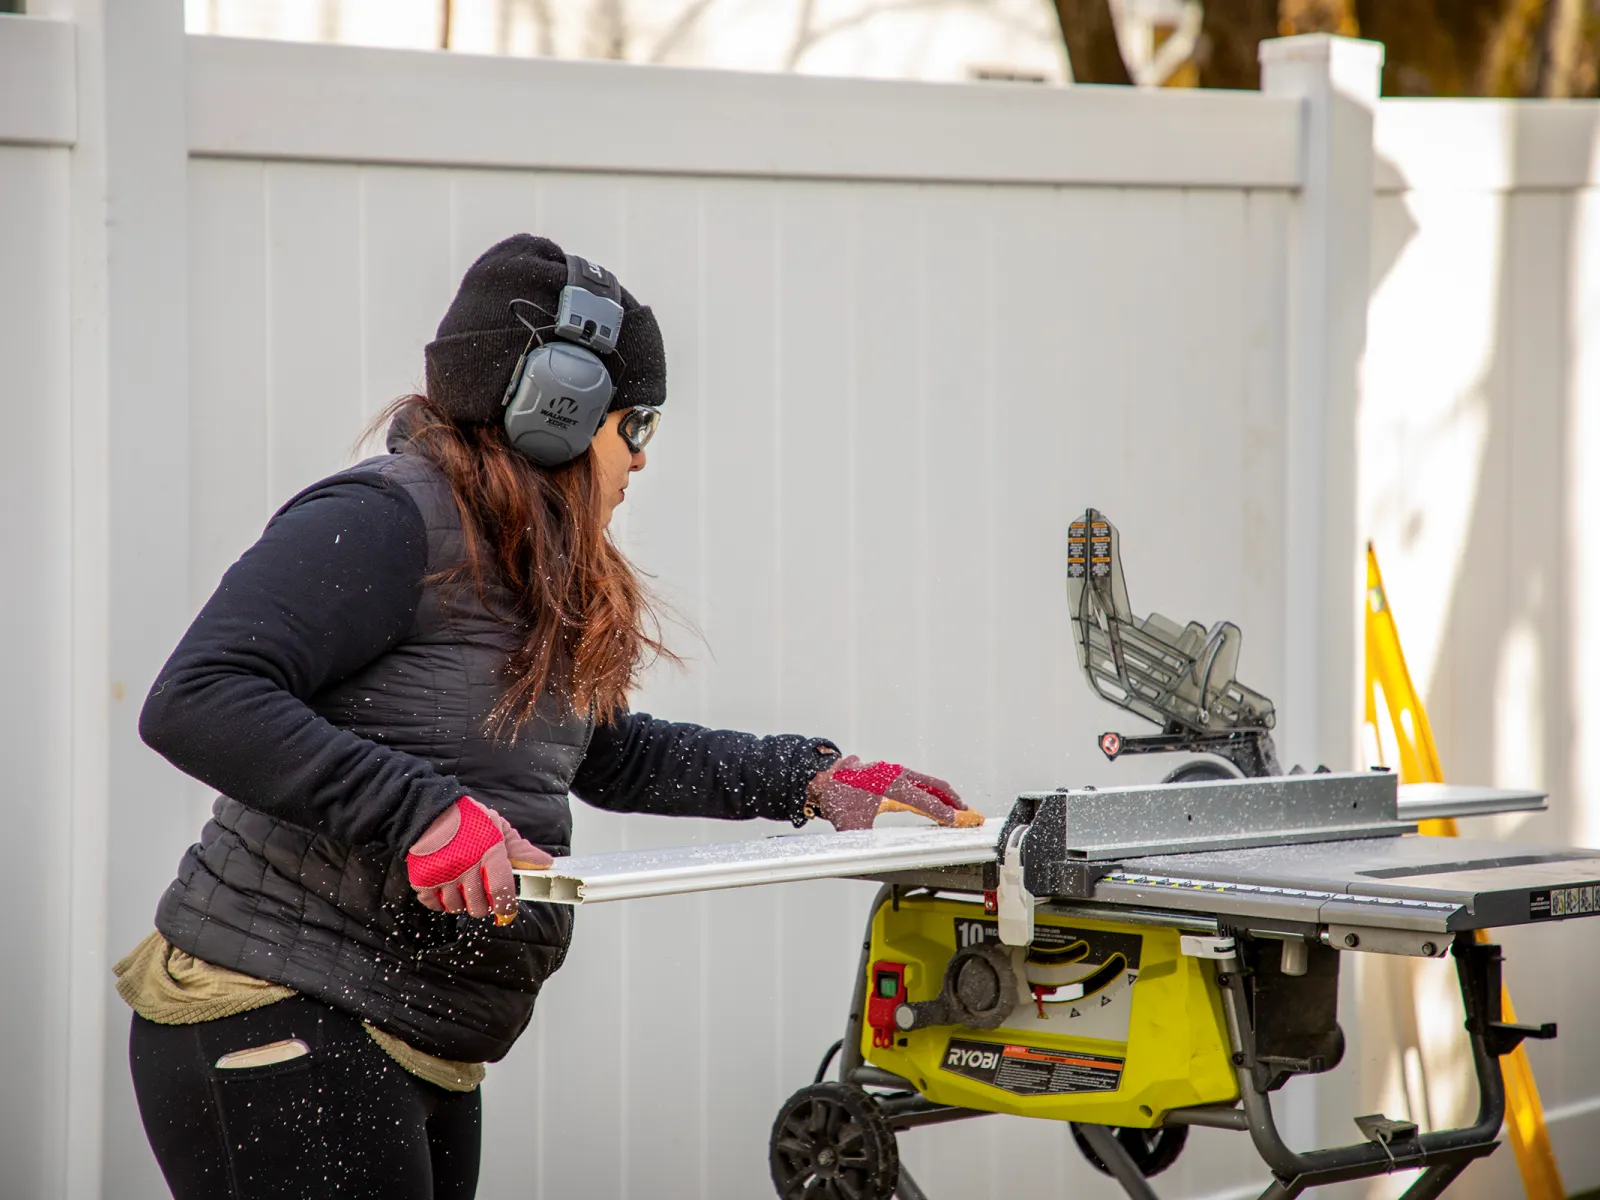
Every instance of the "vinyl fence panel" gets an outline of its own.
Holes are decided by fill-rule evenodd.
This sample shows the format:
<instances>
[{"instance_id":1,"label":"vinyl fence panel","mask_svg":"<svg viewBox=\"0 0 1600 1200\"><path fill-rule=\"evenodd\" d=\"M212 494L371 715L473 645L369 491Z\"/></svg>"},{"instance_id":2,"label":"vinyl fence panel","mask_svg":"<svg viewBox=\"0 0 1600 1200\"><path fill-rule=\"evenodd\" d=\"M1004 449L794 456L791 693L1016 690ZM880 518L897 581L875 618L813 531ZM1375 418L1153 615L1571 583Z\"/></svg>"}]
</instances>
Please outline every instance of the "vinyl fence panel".
<instances>
[{"instance_id":1,"label":"vinyl fence panel","mask_svg":"<svg viewBox=\"0 0 1600 1200\"><path fill-rule=\"evenodd\" d=\"M70 802L74 715L69 663L74 559L72 504L70 147L77 132L73 29L65 24L0 17L0 364L4 364L0 400L12 460L0 475L0 502L6 514L0 544L7 566L0 594L0 652L6 686L0 690L0 753L10 765L12 801L4 809L11 874L66 879L71 871L73 826ZM8 1083L0 1094L0 1155L8 1185L27 1195L48 1195L59 1179L68 1132L66 1062L71 1034L65 1007L72 967L72 914L55 888L19 887L0 933L0 955L27 968L8 972L9 995L0 1029L0 1069Z\"/></svg>"},{"instance_id":2,"label":"vinyl fence panel","mask_svg":"<svg viewBox=\"0 0 1600 1200\"><path fill-rule=\"evenodd\" d=\"M13 803L6 805L6 842L14 879L68 878L74 842L68 794L73 730L70 680L62 665L70 660L70 612L61 602L72 591L72 511L68 489L71 473L68 149L8 143L0 125L0 363L4 363L4 423L14 459L0 475L0 502L7 514L3 545L8 564L0 600L5 685L0 691L0 753L10 765ZM0 1024L0 1064L8 1084L0 1093L0 1163L19 1195L45 1195L60 1167L59 1152L66 1139L66 1090L62 1067L69 1035L61 1000L68 992L71 921L56 887L20 885L0 932L0 952L13 964L5 1019ZM7 67L0 44L0 77Z\"/></svg>"},{"instance_id":3,"label":"vinyl fence panel","mask_svg":"<svg viewBox=\"0 0 1600 1200\"><path fill-rule=\"evenodd\" d=\"M1467 822L1462 834L1558 844L1593 844L1600 831L1595 785L1596 709L1585 682L1599 661L1593 629L1595 534L1593 348L1596 343L1595 139L1600 130L1600 105L1392 101L1381 106L1377 128L1371 303L1360 442L1362 519L1380 554L1389 599L1438 740L1447 778L1546 788L1553 795L1549 812ZM1600 1175L1593 1035L1585 1029L1597 972L1593 933L1579 928L1529 927L1501 932L1520 1020L1559 1022L1560 1040L1528 1045L1564 1178L1573 1191ZM1369 1066L1377 1100L1432 1109L1437 1119L1460 1107L1450 1072L1458 1053L1443 1015L1427 1013L1439 988L1420 978L1414 1004L1424 1036L1410 1052L1427 1071L1428 1105L1398 1066L1405 1047ZM1499 1155L1455 1186L1465 1197L1505 1195L1520 1189L1510 1155Z\"/></svg>"}]
</instances>

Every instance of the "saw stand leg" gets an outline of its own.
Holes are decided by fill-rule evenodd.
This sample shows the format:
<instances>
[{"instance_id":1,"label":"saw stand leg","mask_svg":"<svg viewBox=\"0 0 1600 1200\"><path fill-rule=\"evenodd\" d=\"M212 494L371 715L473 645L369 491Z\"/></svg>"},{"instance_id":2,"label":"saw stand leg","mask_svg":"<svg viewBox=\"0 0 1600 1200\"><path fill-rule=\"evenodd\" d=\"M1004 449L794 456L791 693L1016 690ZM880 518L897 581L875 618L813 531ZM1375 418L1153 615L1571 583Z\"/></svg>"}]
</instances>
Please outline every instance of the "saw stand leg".
<instances>
[{"instance_id":1,"label":"saw stand leg","mask_svg":"<svg viewBox=\"0 0 1600 1200\"><path fill-rule=\"evenodd\" d=\"M1216 983L1220 990L1239 1081L1246 1127L1257 1151L1275 1178L1259 1200L1293 1200L1309 1188L1408 1169L1423 1169L1401 1200L1434 1200L1474 1160L1494 1152L1504 1113L1504 1085L1498 1058L1526 1036L1549 1036L1554 1032L1509 1025L1500 1021L1499 947L1476 944L1471 934L1457 934L1454 949L1458 978L1465 1002L1480 1100L1477 1122L1469 1127L1419 1134L1413 1126L1396 1130L1385 1139L1302 1153L1291 1150L1278 1134L1268 1095L1257 1090L1254 1081L1254 1033L1237 955L1216 959Z\"/></svg>"},{"instance_id":2,"label":"saw stand leg","mask_svg":"<svg viewBox=\"0 0 1600 1200\"><path fill-rule=\"evenodd\" d=\"M1078 1123L1077 1128L1094 1153L1107 1168L1131 1200L1158 1200L1157 1196L1129 1154L1107 1126Z\"/></svg>"},{"instance_id":3,"label":"saw stand leg","mask_svg":"<svg viewBox=\"0 0 1600 1200\"><path fill-rule=\"evenodd\" d=\"M840 1080L860 1086L888 1090L888 1094L875 1097L879 1110L892 1131L897 1134L906 1129L989 1115L980 1111L933 1103L922 1097L908 1080L865 1063L861 1050L871 939L872 924L881 905L895 901L895 889L890 885L884 885L870 906L857 977L859 985L853 992L840 1052ZM898 1200L929 1200L902 1162L895 1194Z\"/></svg>"}]
</instances>

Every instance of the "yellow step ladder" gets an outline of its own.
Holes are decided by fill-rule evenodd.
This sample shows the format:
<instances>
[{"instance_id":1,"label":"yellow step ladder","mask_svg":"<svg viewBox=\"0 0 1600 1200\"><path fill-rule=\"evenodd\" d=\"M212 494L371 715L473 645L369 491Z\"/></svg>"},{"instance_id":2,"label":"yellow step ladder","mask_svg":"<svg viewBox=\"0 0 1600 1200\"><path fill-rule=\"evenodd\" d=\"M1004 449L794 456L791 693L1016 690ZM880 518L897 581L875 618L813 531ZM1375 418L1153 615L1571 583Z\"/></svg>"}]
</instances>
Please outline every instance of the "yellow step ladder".
<instances>
[{"instance_id":1,"label":"yellow step ladder","mask_svg":"<svg viewBox=\"0 0 1600 1200\"><path fill-rule=\"evenodd\" d=\"M1395 622L1386 597L1375 551L1369 542L1367 551L1365 720L1370 727L1381 758L1384 740L1379 734L1380 697L1392 726L1398 764L1379 763L1398 768L1401 782L1443 782L1443 774L1425 709L1411 682ZM1566 1200L1566 1194L1551 1146L1535 1079L1523 1047L1501 1059L1507 1095L1506 1123L1528 1200ZM1452 837L1458 834L1455 820L1448 818L1420 822L1423 834ZM1503 1009L1507 1022L1517 1020L1508 989L1503 992ZM1488 941L1488 931L1477 930L1478 941Z\"/></svg>"}]
</instances>

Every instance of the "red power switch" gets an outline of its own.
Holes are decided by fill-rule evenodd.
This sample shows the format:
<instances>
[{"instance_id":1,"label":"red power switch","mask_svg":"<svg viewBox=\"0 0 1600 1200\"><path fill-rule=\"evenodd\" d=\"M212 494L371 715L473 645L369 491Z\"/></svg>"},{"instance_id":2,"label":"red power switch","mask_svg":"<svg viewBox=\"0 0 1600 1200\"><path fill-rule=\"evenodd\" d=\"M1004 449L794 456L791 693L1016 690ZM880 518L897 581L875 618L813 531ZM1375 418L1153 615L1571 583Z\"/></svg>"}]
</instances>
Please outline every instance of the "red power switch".
<instances>
[{"instance_id":1,"label":"red power switch","mask_svg":"<svg viewBox=\"0 0 1600 1200\"><path fill-rule=\"evenodd\" d=\"M887 1048L892 1046L896 1030L894 1013L898 1006L908 1001L905 979L906 964L879 960L873 963L871 970L872 989L867 1008L867 1022L873 1030L873 1045L877 1048Z\"/></svg>"}]
</instances>

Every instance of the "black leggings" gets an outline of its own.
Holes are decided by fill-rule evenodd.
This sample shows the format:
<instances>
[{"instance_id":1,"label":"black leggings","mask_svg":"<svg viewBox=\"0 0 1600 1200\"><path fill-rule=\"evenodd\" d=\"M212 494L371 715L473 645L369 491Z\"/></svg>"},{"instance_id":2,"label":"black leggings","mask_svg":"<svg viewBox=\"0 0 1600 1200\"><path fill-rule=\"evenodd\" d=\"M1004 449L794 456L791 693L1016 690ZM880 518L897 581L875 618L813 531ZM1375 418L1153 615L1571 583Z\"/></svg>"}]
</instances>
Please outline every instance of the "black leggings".
<instances>
[{"instance_id":1,"label":"black leggings","mask_svg":"<svg viewBox=\"0 0 1600 1200\"><path fill-rule=\"evenodd\" d=\"M357 1019L308 998L296 997L236 1016L192 1025L160 1025L134 1015L130 1039L132 1077L145 1130L175 1200L469 1200L476 1191L480 1149L480 1094L447 1092L406 1072L375 1043ZM223 1054L296 1037L308 1045L311 1053L270 1066L219 1069L214 1065Z\"/></svg>"}]
</instances>

